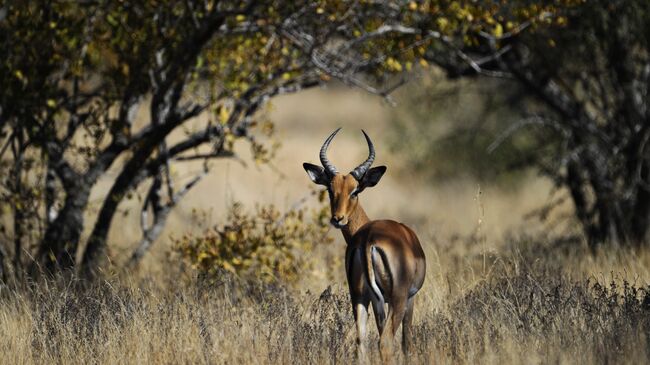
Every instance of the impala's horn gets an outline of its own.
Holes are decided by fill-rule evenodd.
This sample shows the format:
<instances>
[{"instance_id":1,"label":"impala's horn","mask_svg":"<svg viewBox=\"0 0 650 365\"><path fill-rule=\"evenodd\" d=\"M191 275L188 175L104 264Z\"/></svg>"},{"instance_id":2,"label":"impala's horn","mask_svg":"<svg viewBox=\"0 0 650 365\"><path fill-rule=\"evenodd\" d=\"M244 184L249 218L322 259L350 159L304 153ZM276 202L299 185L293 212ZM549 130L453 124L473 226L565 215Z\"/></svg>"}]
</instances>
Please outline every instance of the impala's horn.
<instances>
[{"instance_id":1,"label":"impala's horn","mask_svg":"<svg viewBox=\"0 0 650 365\"><path fill-rule=\"evenodd\" d=\"M329 176L332 177L338 172L336 168L328 159L326 154L329 146L335 135L339 132L341 128L340 127L334 131L325 141L321 148L320 153L320 160L322 165Z\"/></svg>"},{"instance_id":2,"label":"impala's horn","mask_svg":"<svg viewBox=\"0 0 650 365\"><path fill-rule=\"evenodd\" d=\"M369 151L369 155L366 161L357 167L349 173L359 182L373 163L375 158L375 153L374 146L371 140L364 130L362 130L368 145Z\"/></svg>"}]
</instances>

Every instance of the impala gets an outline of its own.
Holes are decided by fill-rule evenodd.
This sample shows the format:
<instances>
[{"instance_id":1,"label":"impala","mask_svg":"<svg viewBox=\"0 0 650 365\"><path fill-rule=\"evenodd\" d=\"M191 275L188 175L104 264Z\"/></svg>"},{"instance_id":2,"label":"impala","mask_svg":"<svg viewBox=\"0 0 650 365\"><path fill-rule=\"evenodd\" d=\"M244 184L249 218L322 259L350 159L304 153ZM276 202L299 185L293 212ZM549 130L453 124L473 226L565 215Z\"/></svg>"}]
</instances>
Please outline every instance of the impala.
<instances>
[{"instance_id":1,"label":"impala","mask_svg":"<svg viewBox=\"0 0 650 365\"><path fill-rule=\"evenodd\" d=\"M303 167L313 182L328 187L331 209L331 222L333 226L340 229L347 244L345 260L347 278L354 316L356 322L358 351L362 356L365 352L364 343L366 335L366 324L368 316L368 307L371 302L380 338L379 346L383 356L387 348L401 323L403 331L402 350L407 354L412 336L411 327L414 307L413 298L423 285L425 274L425 256L416 234L404 224L391 220L370 220L359 202L359 194L367 188L375 186L386 171L386 166L371 167L375 157L374 146L367 134L363 131L369 150L369 158L348 174L340 174L327 157L327 150L335 135L339 132L340 127L326 139L320 150L320 160L323 167L304 162ZM391 321L386 328L387 317Z\"/></svg>"}]
</instances>

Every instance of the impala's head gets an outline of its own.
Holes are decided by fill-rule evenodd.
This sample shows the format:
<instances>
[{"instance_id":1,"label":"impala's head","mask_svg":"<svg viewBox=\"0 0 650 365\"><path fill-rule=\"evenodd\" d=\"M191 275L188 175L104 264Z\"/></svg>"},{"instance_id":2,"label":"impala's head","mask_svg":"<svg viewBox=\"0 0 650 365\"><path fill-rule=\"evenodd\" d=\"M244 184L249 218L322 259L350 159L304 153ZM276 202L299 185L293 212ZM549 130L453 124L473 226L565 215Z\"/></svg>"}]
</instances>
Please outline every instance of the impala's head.
<instances>
[{"instance_id":1,"label":"impala's head","mask_svg":"<svg viewBox=\"0 0 650 365\"><path fill-rule=\"evenodd\" d=\"M304 162L303 166L312 181L317 184L326 186L329 193L332 217L331 222L335 227L340 228L347 225L349 217L358 205L358 194L367 188L377 184L386 170L386 166L371 167L375 157L374 145L366 133L362 131L366 139L369 150L369 156L367 160L353 170L348 174L342 174L338 172L336 168L328 159L326 154L328 146L341 128L337 128L325 141L320 151L320 160L323 167Z\"/></svg>"}]
</instances>

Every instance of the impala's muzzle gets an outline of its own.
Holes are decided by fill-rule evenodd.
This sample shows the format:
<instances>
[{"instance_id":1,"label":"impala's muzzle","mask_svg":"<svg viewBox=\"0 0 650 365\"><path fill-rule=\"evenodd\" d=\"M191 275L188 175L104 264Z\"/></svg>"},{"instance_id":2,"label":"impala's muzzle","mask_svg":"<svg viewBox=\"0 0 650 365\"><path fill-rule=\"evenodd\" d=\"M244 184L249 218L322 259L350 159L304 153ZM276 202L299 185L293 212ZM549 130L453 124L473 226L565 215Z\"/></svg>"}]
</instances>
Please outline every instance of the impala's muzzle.
<instances>
[{"instance_id":1,"label":"impala's muzzle","mask_svg":"<svg viewBox=\"0 0 650 365\"><path fill-rule=\"evenodd\" d=\"M333 216L330 221L333 226L337 228L342 228L347 225L348 221L347 217L343 216Z\"/></svg>"}]
</instances>

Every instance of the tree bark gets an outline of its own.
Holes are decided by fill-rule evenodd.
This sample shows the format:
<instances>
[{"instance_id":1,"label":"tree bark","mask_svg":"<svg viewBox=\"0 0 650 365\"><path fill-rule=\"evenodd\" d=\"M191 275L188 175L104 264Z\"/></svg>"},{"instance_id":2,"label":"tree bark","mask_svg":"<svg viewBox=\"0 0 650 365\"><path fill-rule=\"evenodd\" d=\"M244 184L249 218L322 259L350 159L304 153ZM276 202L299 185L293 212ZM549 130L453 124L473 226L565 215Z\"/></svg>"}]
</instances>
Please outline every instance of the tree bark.
<instances>
[{"instance_id":1,"label":"tree bark","mask_svg":"<svg viewBox=\"0 0 650 365\"><path fill-rule=\"evenodd\" d=\"M650 180L650 167L647 161L641 169L641 182L638 187L638 191L635 205L634 205L630 231L635 244L640 245L650 243L648 240L648 235L650 223L650 187L647 185Z\"/></svg>"},{"instance_id":2,"label":"tree bark","mask_svg":"<svg viewBox=\"0 0 650 365\"><path fill-rule=\"evenodd\" d=\"M4 247L3 244L0 244L0 284L7 284L7 272L5 260L6 260L7 255Z\"/></svg>"},{"instance_id":3,"label":"tree bark","mask_svg":"<svg viewBox=\"0 0 650 365\"><path fill-rule=\"evenodd\" d=\"M567 173L566 182L573 202L576 215L582 226L583 231L589 242L590 246L594 244L592 240L594 236L593 227L590 211L587 200L583 191L583 182L581 176L581 172L578 163L575 161L569 161L567 168Z\"/></svg>"},{"instance_id":4,"label":"tree bark","mask_svg":"<svg viewBox=\"0 0 650 365\"><path fill-rule=\"evenodd\" d=\"M75 264L75 259L79 241L84 225L84 213L88 203L91 189L91 185L83 180L80 181L67 189L67 193L63 208L59 213L55 220L48 226L37 254L42 267L36 269L39 271L44 270L46 273L51 274L59 270L72 269ZM30 271L34 272L34 268Z\"/></svg>"}]
</instances>

